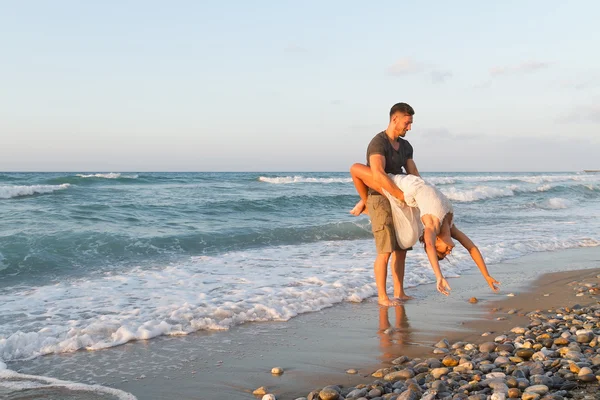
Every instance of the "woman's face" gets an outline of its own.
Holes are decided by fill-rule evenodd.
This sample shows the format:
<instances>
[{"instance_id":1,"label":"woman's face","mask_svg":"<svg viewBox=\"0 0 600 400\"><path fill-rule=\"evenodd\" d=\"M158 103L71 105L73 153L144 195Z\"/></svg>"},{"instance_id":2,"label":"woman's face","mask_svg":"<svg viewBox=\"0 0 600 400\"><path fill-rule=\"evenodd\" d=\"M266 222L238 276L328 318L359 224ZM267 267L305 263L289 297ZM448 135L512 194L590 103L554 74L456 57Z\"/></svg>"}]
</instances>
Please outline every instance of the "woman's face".
<instances>
[{"instance_id":1,"label":"woman's face","mask_svg":"<svg viewBox=\"0 0 600 400\"><path fill-rule=\"evenodd\" d=\"M440 238L438 235L436 238L435 246L437 255L439 260L443 260L446 256L450 254L455 245L450 241L452 243L448 243Z\"/></svg>"}]
</instances>

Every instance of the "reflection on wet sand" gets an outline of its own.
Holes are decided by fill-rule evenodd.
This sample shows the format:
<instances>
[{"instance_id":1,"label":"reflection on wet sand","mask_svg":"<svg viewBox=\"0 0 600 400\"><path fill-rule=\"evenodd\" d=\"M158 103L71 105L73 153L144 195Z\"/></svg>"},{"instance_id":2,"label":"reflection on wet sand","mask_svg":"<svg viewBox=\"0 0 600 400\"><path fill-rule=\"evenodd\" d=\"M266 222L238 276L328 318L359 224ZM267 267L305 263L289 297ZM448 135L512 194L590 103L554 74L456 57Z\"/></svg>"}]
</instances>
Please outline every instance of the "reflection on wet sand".
<instances>
[{"instance_id":1,"label":"reflection on wet sand","mask_svg":"<svg viewBox=\"0 0 600 400\"><path fill-rule=\"evenodd\" d=\"M410 326L404 304L391 307L379 307L379 324L378 335L380 340L381 360L387 360L401 352L411 344L411 338L412 330ZM393 328L390 322L389 315L391 311L395 318Z\"/></svg>"}]
</instances>

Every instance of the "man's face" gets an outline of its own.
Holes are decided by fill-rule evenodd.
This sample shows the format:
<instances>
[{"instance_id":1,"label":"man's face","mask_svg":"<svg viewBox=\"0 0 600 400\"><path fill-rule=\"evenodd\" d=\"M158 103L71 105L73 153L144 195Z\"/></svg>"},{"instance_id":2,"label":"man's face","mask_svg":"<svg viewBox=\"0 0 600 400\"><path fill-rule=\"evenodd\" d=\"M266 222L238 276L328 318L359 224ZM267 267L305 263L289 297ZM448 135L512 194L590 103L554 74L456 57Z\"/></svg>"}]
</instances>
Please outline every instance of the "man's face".
<instances>
[{"instance_id":1,"label":"man's face","mask_svg":"<svg viewBox=\"0 0 600 400\"><path fill-rule=\"evenodd\" d=\"M397 113L391 118L394 123L394 131L396 135L400 137L404 137L406 133L410 130L413 122L413 116L407 115L401 113Z\"/></svg>"}]
</instances>

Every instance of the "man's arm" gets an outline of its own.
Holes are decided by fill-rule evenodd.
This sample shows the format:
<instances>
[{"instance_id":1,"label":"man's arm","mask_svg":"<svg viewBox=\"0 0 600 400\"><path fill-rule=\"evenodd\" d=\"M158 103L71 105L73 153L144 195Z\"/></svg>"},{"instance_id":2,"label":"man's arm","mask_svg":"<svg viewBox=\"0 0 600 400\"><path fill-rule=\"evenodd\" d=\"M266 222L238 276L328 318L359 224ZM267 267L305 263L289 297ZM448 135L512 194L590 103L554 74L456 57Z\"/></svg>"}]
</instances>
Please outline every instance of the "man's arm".
<instances>
[{"instance_id":1,"label":"man's arm","mask_svg":"<svg viewBox=\"0 0 600 400\"><path fill-rule=\"evenodd\" d=\"M420 175L416 165L413 159L411 158L407 160L405 168L408 174L414 175L420 177Z\"/></svg>"},{"instance_id":2,"label":"man's arm","mask_svg":"<svg viewBox=\"0 0 600 400\"><path fill-rule=\"evenodd\" d=\"M388 193L402 201L404 201L404 194L394 183L385 172L385 156L378 154L372 154L369 158L369 162L374 180L381 188L385 189Z\"/></svg>"}]
</instances>

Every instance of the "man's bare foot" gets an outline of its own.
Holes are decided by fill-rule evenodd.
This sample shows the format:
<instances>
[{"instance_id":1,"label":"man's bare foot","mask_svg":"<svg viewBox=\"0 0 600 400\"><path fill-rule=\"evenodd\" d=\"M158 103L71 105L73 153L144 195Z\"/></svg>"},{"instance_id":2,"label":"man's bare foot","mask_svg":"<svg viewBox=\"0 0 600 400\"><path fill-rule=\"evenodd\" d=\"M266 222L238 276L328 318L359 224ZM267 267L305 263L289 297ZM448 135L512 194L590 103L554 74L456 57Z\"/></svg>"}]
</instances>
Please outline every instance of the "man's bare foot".
<instances>
[{"instance_id":1,"label":"man's bare foot","mask_svg":"<svg viewBox=\"0 0 600 400\"><path fill-rule=\"evenodd\" d=\"M365 202L362 200L360 200L354 207L350 212L353 215L358 216L363 213L366 214L368 214Z\"/></svg>"},{"instance_id":2,"label":"man's bare foot","mask_svg":"<svg viewBox=\"0 0 600 400\"><path fill-rule=\"evenodd\" d=\"M404 294L396 296L396 294L394 298L394 299L399 300L397 301L402 302L414 299L414 298L415 297Z\"/></svg>"},{"instance_id":3,"label":"man's bare foot","mask_svg":"<svg viewBox=\"0 0 600 400\"><path fill-rule=\"evenodd\" d=\"M400 305L400 302L396 299L392 299L385 297L387 298L380 298L378 299L378 303L380 306L389 307L396 306Z\"/></svg>"}]
</instances>

